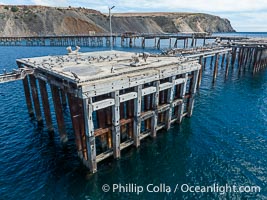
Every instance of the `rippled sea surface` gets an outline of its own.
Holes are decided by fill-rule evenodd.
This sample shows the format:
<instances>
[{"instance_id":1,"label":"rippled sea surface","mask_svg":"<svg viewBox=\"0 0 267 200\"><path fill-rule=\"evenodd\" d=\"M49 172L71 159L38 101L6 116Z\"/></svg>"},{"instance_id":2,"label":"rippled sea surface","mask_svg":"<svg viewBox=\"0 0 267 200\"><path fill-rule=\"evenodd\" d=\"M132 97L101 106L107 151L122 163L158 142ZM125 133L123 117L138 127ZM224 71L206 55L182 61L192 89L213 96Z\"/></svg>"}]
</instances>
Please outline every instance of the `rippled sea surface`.
<instances>
[{"instance_id":1,"label":"rippled sea surface","mask_svg":"<svg viewBox=\"0 0 267 200\"><path fill-rule=\"evenodd\" d=\"M68 133L70 139L66 147L60 144L58 133L52 137L47 133L45 128L38 127L36 121L28 116L23 89L21 81L13 82L0 85L0 199L85 199L223 199L267 199L267 70L264 70L253 76L250 72L246 72L239 76L234 72L230 72L228 79L224 80L224 69L219 69L219 74L215 85L212 85L212 74L208 66L203 75L201 88L197 93L193 115L191 118L185 119L181 125L173 125L169 131L160 131L156 139L148 138L141 142L141 146L137 149L133 147L122 151L122 156L120 160L111 159L98 166L98 172L91 176L77 158L74 136L67 108L65 112ZM261 187L261 192L255 193L227 193L223 194L211 192L207 193L192 193L179 190L175 193L154 193L144 192L138 195L136 193L102 192L102 184L111 185L119 184L124 185L134 184L145 187L149 184L159 185L164 183L174 189L175 185L206 186L216 184L220 185L255 186ZM65 47L0 47L0 70L4 69L11 70L16 67L15 59L25 57L65 54ZM103 49L82 48L82 51L94 51ZM142 51L140 48L134 51Z\"/></svg>"}]
</instances>

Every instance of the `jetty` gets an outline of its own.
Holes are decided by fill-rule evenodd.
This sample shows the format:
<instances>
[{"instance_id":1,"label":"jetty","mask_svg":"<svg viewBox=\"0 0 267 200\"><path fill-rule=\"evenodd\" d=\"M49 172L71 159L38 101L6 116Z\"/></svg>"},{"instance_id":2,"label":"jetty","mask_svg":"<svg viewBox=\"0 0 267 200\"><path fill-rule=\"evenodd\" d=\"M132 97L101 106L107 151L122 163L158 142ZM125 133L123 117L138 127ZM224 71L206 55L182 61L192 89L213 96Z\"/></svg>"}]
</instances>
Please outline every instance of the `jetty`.
<instances>
[{"instance_id":1,"label":"jetty","mask_svg":"<svg viewBox=\"0 0 267 200\"><path fill-rule=\"evenodd\" d=\"M84 53L70 50L68 54L60 56L51 56L17 59L18 68L12 72L6 72L0 76L0 83L17 80L22 80L24 88L26 102L28 110L30 116L34 116L40 125L45 122L48 132L54 132L54 128L49 100L50 90L52 97L60 140L64 143L68 141L63 112L64 107L69 107L78 155L84 165L93 173L97 171L97 164L109 157L120 158L122 150L131 146L140 147L140 141L148 137L156 137L159 130L164 129L168 130L172 123L181 123L184 117L191 117L193 112L195 94L201 83L202 74L208 64L213 70L212 83L216 81L219 66L225 70L225 78L227 78L229 70L236 70L240 73L245 70L250 70L253 74L266 67L267 61L267 40L259 39L238 38L233 39L216 37L215 42L198 47L172 48L157 54L124 52L120 51L107 51ZM207 64L207 59L211 60Z\"/></svg>"},{"instance_id":2,"label":"jetty","mask_svg":"<svg viewBox=\"0 0 267 200\"><path fill-rule=\"evenodd\" d=\"M112 41L113 46L126 47L136 47L145 48L149 46L148 43L152 43L154 48L161 49L162 43L168 41L168 48L177 48L179 43L185 48L205 45L208 40L233 41L241 40L242 39L246 39L246 37L234 36L217 36L209 34L204 32L186 33L159 34L143 33L139 33L127 32L125 33L113 33L111 37L108 33L102 33L86 35L69 35L33 36L21 37L17 36L9 37L0 37L0 46L76 46L99 47L109 47Z\"/></svg>"}]
</instances>

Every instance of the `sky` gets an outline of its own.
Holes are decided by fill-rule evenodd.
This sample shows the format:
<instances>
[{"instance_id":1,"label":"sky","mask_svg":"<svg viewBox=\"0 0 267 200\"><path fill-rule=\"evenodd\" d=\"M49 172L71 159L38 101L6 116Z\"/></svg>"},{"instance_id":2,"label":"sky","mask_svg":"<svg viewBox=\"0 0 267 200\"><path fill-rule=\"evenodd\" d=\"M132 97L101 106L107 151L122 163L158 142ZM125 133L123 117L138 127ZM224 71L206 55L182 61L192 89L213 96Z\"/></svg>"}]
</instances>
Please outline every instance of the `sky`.
<instances>
[{"instance_id":1,"label":"sky","mask_svg":"<svg viewBox=\"0 0 267 200\"><path fill-rule=\"evenodd\" d=\"M83 7L98 10L104 13L108 13L108 7L115 6L115 8L111 11L115 13L124 12L198 12L216 15L230 20L234 29L239 32L267 32L267 0L152 0L94 0L38 0L0 0L0 4L29 5L40 5L62 7L66 7L70 6L75 7Z\"/></svg>"}]
</instances>

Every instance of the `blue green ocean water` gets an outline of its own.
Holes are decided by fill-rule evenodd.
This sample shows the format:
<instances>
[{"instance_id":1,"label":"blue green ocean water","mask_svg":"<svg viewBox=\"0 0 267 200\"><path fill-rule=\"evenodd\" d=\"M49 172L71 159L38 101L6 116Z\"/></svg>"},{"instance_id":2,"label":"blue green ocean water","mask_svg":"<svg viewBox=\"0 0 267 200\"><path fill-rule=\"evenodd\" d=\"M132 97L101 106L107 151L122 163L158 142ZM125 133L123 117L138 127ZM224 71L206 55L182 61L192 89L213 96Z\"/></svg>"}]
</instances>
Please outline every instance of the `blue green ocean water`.
<instances>
[{"instance_id":1,"label":"blue green ocean water","mask_svg":"<svg viewBox=\"0 0 267 200\"><path fill-rule=\"evenodd\" d=\"M133 147L122 152L122 156L120 160L111 159L101 164L98 168L98 173L90 175L77 158L73 132L67 109L65 115L67 122L67 131L70 139L67 145L63 147L60 143L57 132L54 137L50 137L45 128L39 127L34 119L30 119L28 115L21 81L13 82L0 85L0 199L33 199L79 199L83 200L92 199L267 199L267 69L253 75L247 71L240 76L236 73L231 71L227 80L224 79L224 70L220 68L216 84L212 85L212 74L208 66L203 74L202 85L197 93L193 116L184 120L181 125L174 124L169 131L160 131L156 139L149 138L141 142L141 146L137 149ZM65 47L0 47L0 71L4 69L11 70L16 67L15 59L25 57L65 54ZM218 186L232 185L241 186L257 186L261 187L261 192L226 192L189 192L181 191L181 185L196 186L209 186L214 184ZM141 186L146 190L146 185L151 184L158 186L164 184L172 188L172 193L144 191L138 195L134 192L103 192L102 187L105 183L112 188L114 184ZM95 51L105 50L105 48L82 48L82 51ZM115 48L119 50L144 51L140 49ZM173 189L178 185L179 189L174 193ZM266 33L260 34L267 37Z\"/></svg>"}]
</instances>

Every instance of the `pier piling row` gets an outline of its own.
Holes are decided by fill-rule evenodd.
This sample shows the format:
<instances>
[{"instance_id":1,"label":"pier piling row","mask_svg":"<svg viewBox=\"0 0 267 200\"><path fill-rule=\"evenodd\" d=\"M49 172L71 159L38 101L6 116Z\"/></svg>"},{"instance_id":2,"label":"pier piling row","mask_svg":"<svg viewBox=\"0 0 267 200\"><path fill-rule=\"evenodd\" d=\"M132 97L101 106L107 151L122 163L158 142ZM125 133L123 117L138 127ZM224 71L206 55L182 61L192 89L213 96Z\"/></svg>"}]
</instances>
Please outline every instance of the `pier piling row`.
<instances>
[{"instance_id":1,"label":"pier piling row","mask_svg":"<svg viewBox=\"0 0 267 200\"><path fill-rule=\"evenodd\" d=\"M190 61L174 57L150 57L145 59L133 53L111 51L113 52L87 53L72 55L23 59L17 60L19 67L26 67L34 70L34 74L27 75L23 80L27 107L30 115L34 115L39 123L44 123L42 117L43 115L48 131L54 132L52 121L48 87L50 88L54 107L59 135L62 142L66 142L68 138L65 126L63 108L67 104L70 111L78 154L84 164L93 172L97 172L97 163L109 157L120 158L122 150L132 145L138 147L143 139L149 136L155 137L160 129L169 129L173 122L181 123L183 117L192 115L194 103L194 97L198 81L199 71L201 67L198 61ZM41 112L41 104L43 109Z\"/></svg>"},{"instance_id":2,"label":"pier piling row","mask_svg":"<svg viewBox=\"0 0 267 200\"><path fill-rule=\"evenodd\" d=\"M162 34L140 33L113 33L111 42L110 39L110 35L107 33L99 33L94 35L72 35L50 36L41 36L15 37L17 36L9 37L0 37L0 46L75 46L100 47L109 47L112 41L113 45L113 46L130 47L138 47L145 48L150 45L147 43L153 44L154 48L159 49L165 46L161 45L167 42L169 48L176 48L179 46L183 46L183 48L187 48L206 45L207 40L211 40L215 42L228 41L236 41L241 40L247 37L229 36L220 36L212 35L205 33L184 33Z\"/></svg>"}]
</instances>

